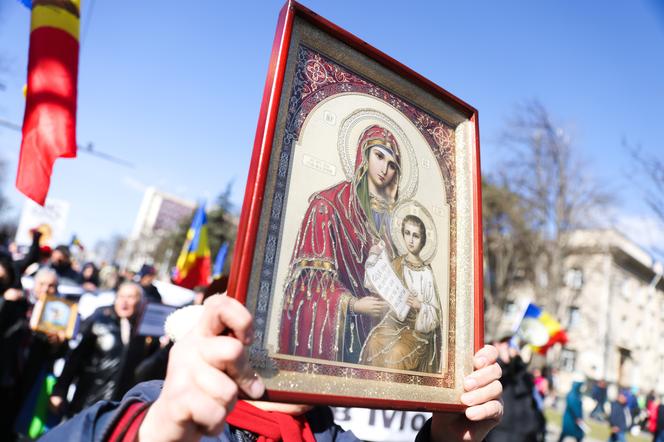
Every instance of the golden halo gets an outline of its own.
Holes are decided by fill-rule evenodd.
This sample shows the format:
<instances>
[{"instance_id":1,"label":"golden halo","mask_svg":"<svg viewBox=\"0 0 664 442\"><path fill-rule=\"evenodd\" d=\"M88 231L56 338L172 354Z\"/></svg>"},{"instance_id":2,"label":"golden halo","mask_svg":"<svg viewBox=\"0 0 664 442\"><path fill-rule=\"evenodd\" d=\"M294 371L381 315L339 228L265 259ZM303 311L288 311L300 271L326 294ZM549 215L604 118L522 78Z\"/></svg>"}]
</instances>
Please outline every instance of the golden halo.
<instances>
[{"instance_id":1,"label":"golden halo","mask_svg":"<svg viewBox=\"0 0 664 442\"><path fill-rule=\"evenodd\" d=\"M437 250L437 243L438 237L433 218L427 209L419 203L413 200L409 200L401 203L393 210L392 217L391 233L398 253L401 256L408 253L403 237L401 229L402 229L403 220L406 215L413 215L418 217L424 223L426 230L426 242L420 252L420 257L425 264L430 264Z\"/></svg>"},{"instance_id":2,"label":"golden halo","mask_svg":"<svg viewBox=\"0 0 664 442\"><path fill-rule=\"evenodd\" d=\"M386 115L374 109L359 109L352 113L341 122L337 147L343 169L348 181L352 181L355 173L355 162L359 139L364 130L371 125L378 124L386 128L393 134L399 145L401 153L401 173L399 185L399 200L406 200L414 197L418 183L418 166L416 154L409 139L399 125Z\"/></svg>"}]
</instances>

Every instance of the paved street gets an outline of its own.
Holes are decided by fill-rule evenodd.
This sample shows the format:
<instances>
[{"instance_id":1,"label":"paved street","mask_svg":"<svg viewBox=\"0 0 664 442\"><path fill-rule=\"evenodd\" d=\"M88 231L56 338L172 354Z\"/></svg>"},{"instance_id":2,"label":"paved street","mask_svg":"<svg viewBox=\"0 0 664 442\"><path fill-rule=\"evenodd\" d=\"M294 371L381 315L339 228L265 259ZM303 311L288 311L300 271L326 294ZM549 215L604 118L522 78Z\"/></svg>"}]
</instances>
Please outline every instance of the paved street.
<instances>
[{"instance_id":1,"label":"paved street","mask_svg":"<svg viewBox=\"0 0 664 442\"><path fill-rule=\"evenodd\" d=\"M547 429L546 442L557 442L561 431L560 427L551 424L547 424ZM585 437L583 442L605 442L598 439L591 438ZM573 442L575 439L569 437L564 440L568 442Z\"/></svg>"}]
</instances>

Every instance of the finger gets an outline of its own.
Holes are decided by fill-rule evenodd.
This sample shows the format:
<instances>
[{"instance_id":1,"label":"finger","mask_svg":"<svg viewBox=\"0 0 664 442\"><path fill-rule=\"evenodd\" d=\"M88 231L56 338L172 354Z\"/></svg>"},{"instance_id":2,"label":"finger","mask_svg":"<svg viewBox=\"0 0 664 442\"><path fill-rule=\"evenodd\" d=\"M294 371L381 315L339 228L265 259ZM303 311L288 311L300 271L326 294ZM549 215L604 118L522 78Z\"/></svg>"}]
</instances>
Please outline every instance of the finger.
<instances>
[{"instance_id":1,"label":"finger","mask_svg":"<svg viewBox=\"0 0 664 442\"><path fill-rule=\"evenodd\" d=\"M486 345L475 354L473 359L474 369L480 369L497 361L498 355L498 350L494 346Z\"/></svg>"},{"instance_id":2,"label":"finger","mask_svg":"<svg viewBox=\"0 0 664 442\"><path fill-rule=\"evenodd\" d=\"M472 406L499 399L502 392L502 384L496 380L485 386L469 392L467 392L461 395L461 402L465 405Z\"/></svg>"},{"instance_id":3,"label":"finger","mask_svg":"<svg viewBox=\"0 0 664 442\"><path fill-rule=\"evenodd\" d=\"M252 322L252 317L248 310L238 301L230 297L223 295L213 295L207 299L204 305L204 309L199 322L195 330L200 334L204 336L216 336L228 330L244 344L250 344L253 337Z\"/></svg>"},{"instance_id":4,"label":"finger","mask_svg":"<svg viewBox=\"0 0 664 442\"><path fill-rule=\"evenodd\" d=\"M498 420L502 417L503 411L503 404L498 400L494 400L475 406L470 407L466 409L465 414L468 419L472 421L491 420Z\"/></svg>"},{"instance_id":5,"label":"finger","mask_svg":"<svg viewBox=\"0 0 664 442\"><path fill-rule=\"evenodd\" d=\"M485 386L496 380L500 379L503 371L497 363L493 363L480 369L476 370L464 378L464 391L470 391Z\"/></svg>"},{"instance_id":6,"label":"finger","mask_svg":"<svg viewBox=\"0 0 664 442\"><path fill-rule=\"evenodd\" d=\"M247 360L244 347L241 342L232 337L224 336L214 336L216 337L207 338L203 345L198 346L202 359L210 365L226 372L226 374L235 381L243 392L253 399L259 399L264 393L265 387L260 377L257 376Z\"/></svg>"},{"instance_id":7,"label":"finger","mask_svg":"<svg viewBox=\"0 0 664 442\"><path fill-rule=\"evenodd\" d=\"M223 372L215 368L200 360L196 367L194 378L194 382L198 388L223 406L230 409L235 405L239 389L237 384L228 376Z\"/></svg>"},{"instance_id":8,"label":"finger","mask_svg":"<svg viewBox=\"0 0 664 442\"><path fill-rule=\"evenodd\" d=\"M202 433L209 436L214 436L219 434L223 431L226 417L231 410L225 407L206 394L195 387L186 398L186 406L191 414L191 418Z\"/></svg>"}]
</instances>

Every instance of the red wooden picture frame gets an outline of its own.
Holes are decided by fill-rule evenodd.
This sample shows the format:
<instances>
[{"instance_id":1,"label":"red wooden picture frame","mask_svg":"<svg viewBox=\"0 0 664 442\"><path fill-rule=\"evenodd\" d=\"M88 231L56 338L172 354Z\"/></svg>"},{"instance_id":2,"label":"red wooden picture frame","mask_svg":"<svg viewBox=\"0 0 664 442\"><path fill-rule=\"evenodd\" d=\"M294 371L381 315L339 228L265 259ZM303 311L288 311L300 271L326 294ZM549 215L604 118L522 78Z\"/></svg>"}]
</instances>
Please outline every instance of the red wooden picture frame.
<instances>
[{"instance_id":1,"label":"red wooden picture frame","mask_svg":"<svg viewBox=\"0 0 664 442\"><path fill-rule=\"evenodd\" d=\"M268 399L276 401L395 409L461 411L462 377L472 371L472 355L483 346L483 298L481 204L481 187L478 114L474 108L397 61L294 1L288 1L280 12L258 123L227 293L245 303L255 317L256 340L249 355L255 369L266 381ZM295 138L302 135L305 124L315 140L317 128L306 119L329 103L345 94L347 100L360 95L364 101L353 114L355 119L367 123L382 118L393 134L400 125L388 123L399 118L413 122L400 124L419 130L429 142L434 166L449 172L440 174L446 187L441 192L453 196L436 216L447 214L448 230L434 244L447 243L445 266L446 305L439 301L440 325L435 331L441 338L434 351L446 348L440 372L424 374L367 366L360 362L334 361L288 353L279 346L282 307L286 313L284 268L291 276L296 262L292 236L293 225L305 228L301 208L297 221L290 220L287 211L292 198L305 208L307 198L325 187L308 188L309 180L293 181L306 162L311 169L337 176L344 164L307 157L296 165L296 141L289 130L296 125ZM429 160L421 160L417 149L411 148L410 166L404 162L400 167L410 167L410 176L434 177ZM331 77L336 92L321 92L321 98L298 102L299 98L310 92L314 95L317 78L325 86L326 77ZM343 115L348 139L358 140L350 117L341 111L325 113L331 126L337 125L336 116ZM323 351L325 336L310 338L319 330L311 330L309 340L319 342L319 351ZM389 139L402 146L410 137L404 133ZM301 119L295 118L289 104L299 109ZM399 187L408 172L399 169ZM314 315L310 328L321 328ZM375 110L364 103L383 103ZM452 318L443 329L443 317ZM340 110L348 104L336 104Z\"/></svg>"}]
</instances>

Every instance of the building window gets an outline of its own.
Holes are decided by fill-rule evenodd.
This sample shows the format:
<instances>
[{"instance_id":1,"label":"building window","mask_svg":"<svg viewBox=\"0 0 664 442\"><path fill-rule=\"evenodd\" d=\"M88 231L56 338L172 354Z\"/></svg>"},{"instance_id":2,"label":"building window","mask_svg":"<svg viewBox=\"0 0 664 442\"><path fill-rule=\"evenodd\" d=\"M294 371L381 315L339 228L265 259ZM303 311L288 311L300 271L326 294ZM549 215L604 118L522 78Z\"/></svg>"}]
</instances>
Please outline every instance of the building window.
<instances>
[{"instance_id":1,"label":"building window","mask_svg":"<svg viewBox=\"0 0 664 442\"><path fill-rule=\"evenodd\" d=\"M581 320L580 311L578 307L569 307L568 312L568 322L567 326L568 330L571 330L578 326Z\"/></svg>"},{"instance_id":2,"label":"building window","mask_svg":"<svg viewBox=\"0 0 664 442\"><path fill-rule=\"evenodd\" d=\"M576 355L576 351L568 349L563 349L561 352L561 370L568 372L575 372Z\"/></svg>"},{"instance_id":3,"label":"building window","mask_svg":"<svg viewBox=\"0 0 664 442\"><path fill-rule=\"evenodd\" d=\"M580 290L583 286L583 270L576 268L572 268L565 273L564 280L566 286L574 290Z\"/></svg>"},{"instance_id":4,"label":"building window","mask_svg":"<svg viewBox=\"0 0 664 442\"><path fill-rule=\"evenodd\" d=\"M628 279L624 279L621 284L620 287L621 294L622 296L625 300L629 300L631 297L631 293L632 293L630 281Z\"/></svg>"}]
</instances>

